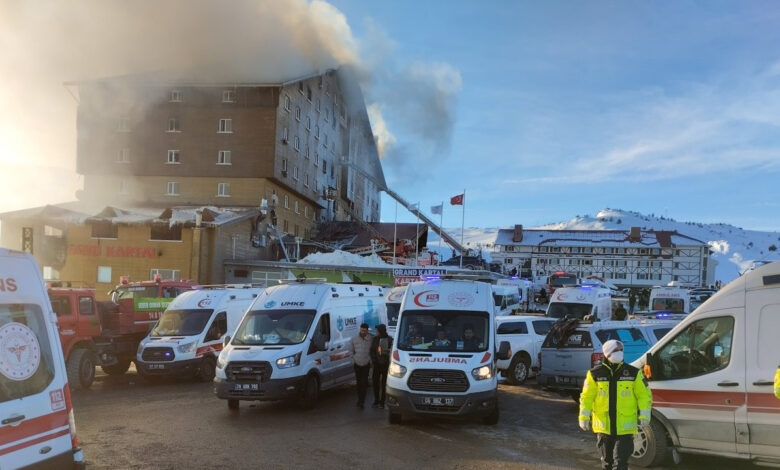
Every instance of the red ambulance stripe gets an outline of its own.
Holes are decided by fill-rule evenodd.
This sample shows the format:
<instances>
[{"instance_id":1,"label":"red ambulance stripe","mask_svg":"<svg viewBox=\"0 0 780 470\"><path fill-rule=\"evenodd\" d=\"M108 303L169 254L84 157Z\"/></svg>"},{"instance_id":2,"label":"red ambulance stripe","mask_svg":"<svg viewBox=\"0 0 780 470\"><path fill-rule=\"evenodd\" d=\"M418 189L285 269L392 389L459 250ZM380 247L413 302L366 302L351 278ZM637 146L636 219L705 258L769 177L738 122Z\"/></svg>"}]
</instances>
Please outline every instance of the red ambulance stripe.
<instances>
[{"instance_id":1,"label":"red ambulance stripe","mask_svg":"<svg viewBox=\"0 0 780 470\"><path fill-rule=\"evenodd\" d=\"M27 438L64 426L68 426L68 413L65 409L60 411L23 421L17 426L3 426L0 435L0 446L12 443L22 439Z\"/></svg>"},{"instance_id":2,"label":"red ambulance stripe","mask_svg":"<svg viewBox=\"0 0 780 470\"><path fill-rule=\"evenodd\" d=\"M14 446L9 447L0 451L0 456L19 450L50 440L69 434L70 430L68 429L64 429L53 434L46 435Z\"/></svg>"},{"instance_id":3,"label":"red ambulance stripe","mask_svg":"<svg viewBox=\"0 0 780 470\"><path fill-rule=\"evenodd\" d=\"M350 352L342 352L344 353L331 354L330 356L330 360L333 361L339 360L350 356Z\"/></svg>"},{"instance_id":4,"label":"red ambulance stripe","mask_svg":"<svg viewBox=\"0 0 780 470\"><path fill-rule=\"evenodd\" d=\"M733 410L745 404L746 400L746 394L738 392L702 391L680 390L652 389L653 407L684 408L718 410Z\"/></svg>"},{"instance_id":5,"label":"red ambulance stripe","mask_svg":"<svg viewBox=\"0 0 780 470\"><path fill-rule=\"evenodd\" d=\"M757 393L748 393L747 403L749 412L770 413L776 413L780 414L780 401L771 393Z\"/></svg>"},{"instance_id":6,"label":"red ambulance stripe","mask_svg":"<svg viewBox=\"0 0 780 470\"><path fill-rule=\"evenodd\" d=\"M205 354L210 353L216 353L220 352L223 348L223 343L213 345L200 347L196 351L196 357L199 357Z\"/></svg>"}]
</instances>

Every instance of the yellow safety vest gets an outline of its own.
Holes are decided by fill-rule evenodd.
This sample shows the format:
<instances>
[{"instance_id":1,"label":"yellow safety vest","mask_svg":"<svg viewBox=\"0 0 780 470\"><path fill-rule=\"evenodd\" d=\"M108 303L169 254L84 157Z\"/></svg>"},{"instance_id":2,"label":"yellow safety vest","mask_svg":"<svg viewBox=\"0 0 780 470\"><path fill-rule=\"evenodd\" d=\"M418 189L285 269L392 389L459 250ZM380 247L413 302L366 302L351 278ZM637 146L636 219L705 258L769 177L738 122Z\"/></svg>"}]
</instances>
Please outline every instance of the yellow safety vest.
<instances>
[{"instance_id":1,"label":"yellow safety vest","mask_svg":"<svg viewBox=\"0 0 780 470\"><path fill-rule=\"evenodd\" d=\"M612 421L616 421L615 435L620 435L637 433L637 415L643 419L649 420L651 416L652 394L641 371L628 364L612 365L605 363L588 371L581 396L579 420L592 420L592 430L596 433L613 434Z\"/></svg>"},{"instance_id":2,"label":"yellow safety vest","mask_svg":"<svg viewBox=\"0 0 780 470\"><path fill-rule=\"evenodd\" d=\"M774 382L774 394L779 400L780 398L780 367L778 367L778 368L775 375Z\"/></svg>"}]
</instances>

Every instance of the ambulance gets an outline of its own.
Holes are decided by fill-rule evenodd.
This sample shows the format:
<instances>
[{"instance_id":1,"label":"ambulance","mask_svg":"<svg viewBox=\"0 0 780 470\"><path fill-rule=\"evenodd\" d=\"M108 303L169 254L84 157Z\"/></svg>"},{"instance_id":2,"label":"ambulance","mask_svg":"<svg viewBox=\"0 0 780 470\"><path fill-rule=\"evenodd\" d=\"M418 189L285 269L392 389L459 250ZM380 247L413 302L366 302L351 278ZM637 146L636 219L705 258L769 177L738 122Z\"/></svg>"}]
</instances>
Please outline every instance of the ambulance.
<instances>
[{"instance_id":1,"label":"ambulance","mask_svg":"<svg viewBox=\"0 0 780 470\"><path fill-rule=\"evenodd\" d=\"M322 279L282 280L280 285L269 287L257 298L244 317L234 334L225 338L225 346L218 358L214 388L216 397L227 400L228 409L237 410L241 400L271 400L296 399L303 408L311 408L316 404L320 392L349 383L355 378L349 340L359 333L360 324L365 323L374 329L378 323L386 323L385 292L382 287L362 284L331 284Z\"/></svg>"},{"instance_id":2,"label":"ambulance","mask_svg":"<svg viewBox=\"0 0 780 470\"><path fill-rule=\"evenodd\" d=\"M78 443L63 351L58 334L57 318L53 312L37 262L30 254L0 248L0 349L0 468L7 469L24 467L41 468L84 468L84 457Z\"/></svg>"},{"instance_id":3,"label":"ambulance","mask_svg":"<svg viewBox=\"0 0 780 470\"><path fill-rule=\"evenodd\" d=\"M496 327L492 286L488 283L444 277L410 283L401 305L398 331L391 357L386 389L390 424L401 423L404 417L415 415L431 415L451 417L480 417L485 424L497 424L499 417L497 390L496 359L509 359L509 342L502 342L500 352L496 352Z\"/></svg>"},{"instance_id":4,"label":"ambulance","mask_svg":"<svg viewBox=\"0 0 780 470\"><path fill-rule=\"evenodd\" d=\"M691 309L690 304L690 291L686 289L678 287L655 287L651 289L649 300L650 311L664 311L672 313L690 313Z\"/></svg>"},{"instance_id":5,"label":"ambulance","mask_svg":"<svg viewBox=\"0 0 780 470\"><path fill-rule=\"evenodd\" d=\"M701 454L746 459L759 463L780 465L780 400L773 395L773 377L780 361L780 262L773 262L747 272L721 289L693 312L688 315L633 365L643 369L653 394L652 422L636 435L632 462L639 466L656 466L671 456L677 460L679 453Z\"/></svg>"},{"instance_id":6,"label":"ambulance","mask_svg":"<svg viewBox=\"0 0 780 470\"><path fill-rule=\"evenodd\" d=\"M587 315L593 320L610 320L612 315L611 289L595 284L582 284L575 287L564 287L556 289L549 302L546 313L546 317L559 318L571 318L584 319Z\"/></svg>"},{"instance_id":7,"label":"ambulance","mask_svg":"<svg viewBox=\"0 0 780 470\"><path fill-rule=\"evenodd\" d=\"M146 379L154 379L163 376L193 376L202 381L209 382L214 379L217 358L223 346L223 337L233 333L252 302L263 292L264 288L247 285L227 285L223 286L205 286L200 290L187 291L177 296L168 306L157 323L146 338L139 343L136 359L137 371Z\"/></svg>"}]
</instances>

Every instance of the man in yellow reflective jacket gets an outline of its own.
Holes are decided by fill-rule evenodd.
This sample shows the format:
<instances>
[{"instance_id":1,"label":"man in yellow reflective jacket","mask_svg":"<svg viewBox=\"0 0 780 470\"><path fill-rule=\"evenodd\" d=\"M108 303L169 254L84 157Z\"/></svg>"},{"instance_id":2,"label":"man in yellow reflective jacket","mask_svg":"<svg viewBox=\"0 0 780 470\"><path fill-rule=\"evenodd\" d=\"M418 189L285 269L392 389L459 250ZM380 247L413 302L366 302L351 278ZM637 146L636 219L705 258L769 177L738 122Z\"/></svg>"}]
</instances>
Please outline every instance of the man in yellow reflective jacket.
<instances>
[{"instance_id":1,"label":"man in yellow reflective jacket","mask_svg":"<svg viewBox=\"0 0 780 470\"><path fill-rule=\"evenodd\" d=\"M777 398L780 399L780 366L779 366L776 372L776 374L774 380L774 393Z\"/></svg>"},{"instance_id":2,"label":"man in yellow reflective jacket","mask_svg":"<svg viewBox=\"0 0 780 470\"><path fill-rule=\"evenodd\" d=\"M588 371L580 400L579 425L585 431L592 429L597 435L597 446L601 455L602 469L607 470L615 469L620 470L628 469L628 460L633 452L633 436L637 431L639 426L649 426L651 416L652 396L642 372L638 369L623 362L623 344L615 339L605 342L602 349L605 359L601 364Z\"/></svg>"}]
</instances>

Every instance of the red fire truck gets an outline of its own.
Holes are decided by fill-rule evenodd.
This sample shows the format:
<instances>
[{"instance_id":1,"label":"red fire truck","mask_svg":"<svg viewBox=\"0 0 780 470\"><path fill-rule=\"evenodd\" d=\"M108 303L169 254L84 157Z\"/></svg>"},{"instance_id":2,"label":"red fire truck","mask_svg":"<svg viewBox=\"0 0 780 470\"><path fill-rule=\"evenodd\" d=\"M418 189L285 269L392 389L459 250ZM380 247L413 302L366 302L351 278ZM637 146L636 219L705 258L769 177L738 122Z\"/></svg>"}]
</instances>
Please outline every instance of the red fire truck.
<instances>
[{"instance_id":1,"label":"red fire truck","mask_svg":"<svg viewBox=\"0 0 780 470\"><path fill-rule=\"evenodd\" d=\"M579 284L580 280L576 274L564 272L565 271L556 271L547 278L546 286L547 288L547 293L550 298L555 290L560 287L572 287Z\"/></svg>"},{"instance_id":2,"label":"red fire truck","mask_svg":"<svg viewBox=\"0 0 780 470\"><path fill-rule=\"evenodd\" d=\"M127 371L134 357L139 344L175 296L182 292L200 287L193 281L182 281L158 280L130 282L125 278L112 292L112 301L96 301L94 288L80 287L63 287L62 283L52 284L48 290L53 309L58 318L60 337L65 357L69 382L72 388L89 388L94 381L96 365L100 365L103 371L110 375L121 375Z\"/></svg>"}]
</instances>

